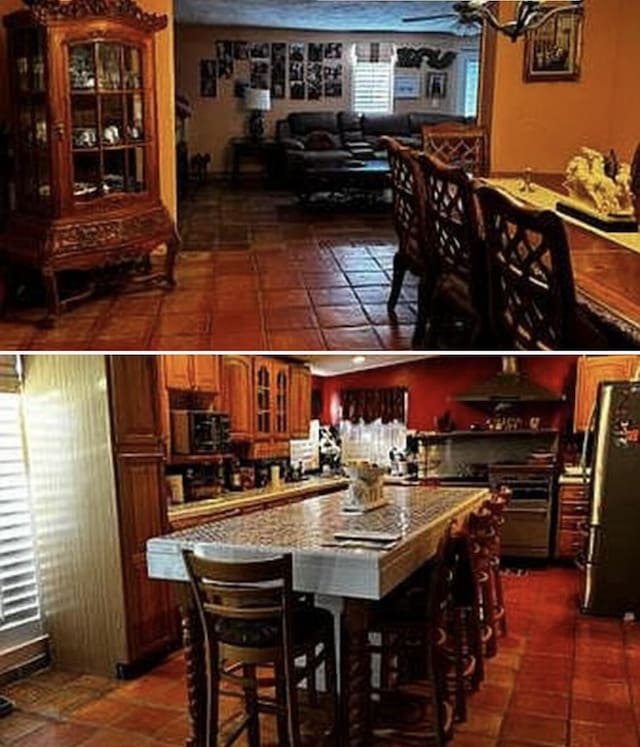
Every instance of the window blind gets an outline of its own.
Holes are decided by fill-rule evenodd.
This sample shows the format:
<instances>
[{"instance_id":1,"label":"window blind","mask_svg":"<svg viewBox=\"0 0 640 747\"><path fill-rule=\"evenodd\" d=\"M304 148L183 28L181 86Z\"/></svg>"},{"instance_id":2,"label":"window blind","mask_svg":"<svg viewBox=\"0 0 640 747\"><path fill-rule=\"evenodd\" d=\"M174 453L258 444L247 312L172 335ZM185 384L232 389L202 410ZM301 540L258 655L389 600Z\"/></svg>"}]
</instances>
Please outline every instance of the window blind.
<instances>
[{"instance_id":1,"label":"window blind","mask_svg":"<svg viewBox=\"0 0 640 747\"><path fill-rule=\"evenodd\" d=\"M20 381L16 358L12 356L0 356L0 650L6 642L16 643L15 635L23 625L31 631L30 624L40 620L40 614L33 535L23 437L20 392Z\"/></svg>"},{"instance_id":2,"label":"window blind","mask_svg":"<svg viewBox=\"0 0 640 747\"><path fill-rule=\"evenodd\" d=\"M478 113L478 101L479 83L480 63L478 59L467 59L465 62L464 75L464 113L465 117L475 117Z\"/></svg>"},{"instance_id":3,"label":"window blind","mask_svg":"<svg viewBox=\"0 0 640 747\"><path fill-rule=\"evenodd\" d=\"M357 113L393 113L393 64L389 62L369 62L357 60L354 65L353 78L353 110Z\"/></svg>"}]
</instances>

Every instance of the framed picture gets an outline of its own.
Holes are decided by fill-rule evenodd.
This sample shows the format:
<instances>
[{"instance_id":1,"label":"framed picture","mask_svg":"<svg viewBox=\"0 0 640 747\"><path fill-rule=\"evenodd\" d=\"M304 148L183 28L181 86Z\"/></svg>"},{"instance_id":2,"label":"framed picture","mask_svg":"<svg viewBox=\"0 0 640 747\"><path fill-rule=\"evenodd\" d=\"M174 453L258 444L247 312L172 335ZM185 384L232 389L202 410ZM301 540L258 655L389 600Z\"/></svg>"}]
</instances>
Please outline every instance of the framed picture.
<instances>
[{"instance_id":1,"label":"framed picture","mask_svg":"<svg viewBox=\"0 0 640 747\"><path fill-rule=\"evenodd\" d=\"M426 76L426 81L425 96L429 99L445 99L447 96L447 88L448 74L443 72L428 72Z\"/></svg>"},{"instance_id":2,"label":"framed picture","mask_svg":"<svg viewBox=\"0 0 640 747\"><path fill-rule=\"evenodd\" d=\"M528 82L551 81L574 81L580 78L583 19L581 15L556 15L541 27L525 36L525 56L524 79Z\"/></svg>"},{"instance_id":3,"label":"framed picture","mask_svg":"<svg viewBox=\"0 0 640 747\"><path fill-rule=\"evenodd\" d=\"M206 59L200 60L200 93L201 97L214 98L217 96L217 60Z\"/></svg>"},{"instance_id":4,"label":"framed picture","mask_svg":"<svg viewBox=\"0 0 640 747\"><path fill-rule=\"evenodd\" d=\"M394 97L397 99L416 99L420 98L420 74L417 69L415 72L408 72L396 73L394 81Z\"/></svg>"}]
</instances>

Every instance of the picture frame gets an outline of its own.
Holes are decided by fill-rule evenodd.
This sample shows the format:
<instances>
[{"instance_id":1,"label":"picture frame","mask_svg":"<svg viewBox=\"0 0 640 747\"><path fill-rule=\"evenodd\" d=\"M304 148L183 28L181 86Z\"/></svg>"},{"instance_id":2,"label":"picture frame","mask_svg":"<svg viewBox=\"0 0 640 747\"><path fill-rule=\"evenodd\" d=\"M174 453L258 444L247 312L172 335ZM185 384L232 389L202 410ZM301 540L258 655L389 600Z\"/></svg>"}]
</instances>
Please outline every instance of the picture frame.
<instances>
[{"instance_id":1,"label":"picture frame","mask_svg":"<svg viewBox=\"0 0 640 747\"><path fill-rule=\"evenodd\" d=\"M427 99L438 100L442 100L447 98L448 81L448 74L445 72L427 72L425 82L425 96Z\"/></svg>"},{"instance_id":2,"label":"picture frame","mask_svg":"<svg viewBox=\"0 0 640 747\"><path fill-rule=\"evenodd\" d=\"M200 96L203 98L217 98L217 83L218 63L218 59L202 59L200 62Z\"/></svg>"},{"instance_id":3,"label":"picture frame","mask_svg":"<svg viewBox=\"0 0 640 747\"><path fill-rule=\"evenodd\" d=\"M394 99L411 99L415 100L420 98L420 89L421 77L418 70L405 70L396 73L394 80Z\"/></svg>"},{"instance_id":4,"label":"picture frame","mask_svg":"<svg viewBox=\"0 0 640 747\"><path fill-rule=\"evenodd\" d=\"M576 81L580 79L583 32L583 17L579 14L560 14L550 19L541 27L525 36L524 55L524 82Z\"/></svg>"}]
</instances>

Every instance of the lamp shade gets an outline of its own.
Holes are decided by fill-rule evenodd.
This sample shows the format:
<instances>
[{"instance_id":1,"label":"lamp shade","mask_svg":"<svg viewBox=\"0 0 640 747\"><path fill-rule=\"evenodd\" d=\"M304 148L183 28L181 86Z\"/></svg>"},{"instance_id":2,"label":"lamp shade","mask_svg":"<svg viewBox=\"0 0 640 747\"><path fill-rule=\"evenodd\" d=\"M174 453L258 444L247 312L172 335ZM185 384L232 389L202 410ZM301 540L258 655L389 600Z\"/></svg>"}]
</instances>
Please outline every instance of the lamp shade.
<instances>
[{"instance_id":1,"label":"lamp shade","mask_svg":"<svg viewBox=\"0 0 640 747\"><path fill-rule=\"evenodd\" d=\"M247 109L254 111L269 111L271 108L271 96L269 90L249 88L245 92L245 105Z\"/></svg>"}]
</instances>

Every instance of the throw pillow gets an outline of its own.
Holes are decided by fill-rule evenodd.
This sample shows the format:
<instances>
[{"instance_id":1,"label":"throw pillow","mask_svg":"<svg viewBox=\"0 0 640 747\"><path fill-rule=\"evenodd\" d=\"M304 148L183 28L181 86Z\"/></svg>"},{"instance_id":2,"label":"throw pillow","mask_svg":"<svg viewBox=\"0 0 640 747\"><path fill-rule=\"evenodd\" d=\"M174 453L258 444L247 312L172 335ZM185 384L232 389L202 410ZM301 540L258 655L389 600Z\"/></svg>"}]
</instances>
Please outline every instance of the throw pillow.
<instances>
[{"instance_id":1,"label":"throw pillow","mask_svg":"<svg viewBox=\"0 0 640 747\"><path fill-rule=\"evenodd\" d=\"M318 151L332 150L336 148L336 143L331 133L321 130L315 131L308 134L305 139L305 146L307 150Z\"/></svg>"}]
</instances>

